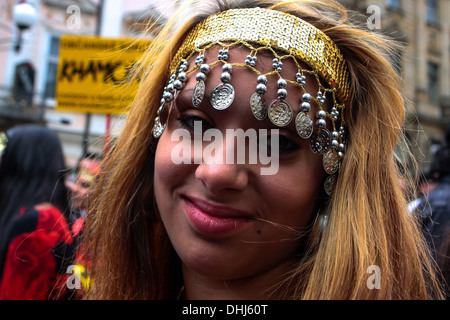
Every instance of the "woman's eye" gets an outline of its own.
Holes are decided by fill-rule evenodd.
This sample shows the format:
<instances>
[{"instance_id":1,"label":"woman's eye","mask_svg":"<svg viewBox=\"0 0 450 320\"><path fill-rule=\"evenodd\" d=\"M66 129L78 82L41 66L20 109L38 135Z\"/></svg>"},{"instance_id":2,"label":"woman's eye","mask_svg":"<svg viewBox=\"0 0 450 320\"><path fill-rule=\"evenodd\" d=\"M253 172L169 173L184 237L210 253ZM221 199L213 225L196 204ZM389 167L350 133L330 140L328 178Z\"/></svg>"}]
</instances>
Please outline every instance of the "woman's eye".
<instances>
[{"instance_id":1,"label":"woman's eye","mask_svg":"<svg viewBox=\"0 0 450 320\"><path fill-rule=\"evenodd\" d=\"M208 121L203 118L199 116L193 115L183 115L179 117L178 116L177 120L181 125L183 127L193 132L196 126L196 125L200 125L202 132L206 131L208 129L213 128L213 127Z\"/></svg>"},{"instance_id":2,"label":"woman's eye","mask_svg":"<svg viewBox=\"0 0 450 320\"><path fill-rule=\"evenodd\" d=\"M272 149L277 147L276 145L272 145L272 139L277 140L278 140L278 154L288 154L295 151L300 149L300 145L295 142L291 139L285 135L280 134L274 135L273 134L267 137L267 146L268 154L270 151L270 155L274 150Z\"/></svg>"}]
</instances>

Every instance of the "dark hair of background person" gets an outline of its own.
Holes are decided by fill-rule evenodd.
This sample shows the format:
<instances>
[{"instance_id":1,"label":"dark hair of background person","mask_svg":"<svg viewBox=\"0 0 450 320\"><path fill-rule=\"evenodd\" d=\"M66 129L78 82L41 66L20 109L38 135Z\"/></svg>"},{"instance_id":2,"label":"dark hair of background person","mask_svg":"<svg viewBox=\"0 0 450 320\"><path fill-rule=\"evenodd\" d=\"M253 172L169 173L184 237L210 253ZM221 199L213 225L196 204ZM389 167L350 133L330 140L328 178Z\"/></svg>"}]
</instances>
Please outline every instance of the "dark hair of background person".
<instances>
[{"instance_id":1,"label":"dark hair of background person","mask_svg":"<svg viewBox=\"0 0 450 320\"><path fill-rule=\"evenodd\" d=\"M424 173L426 181L436 184L433 189L423 196L423 203L421 209L421 213L424 219L425 237L429 243L446 284L446 299L450 300L450 122L446 130L445 139L438 150L435 154L433 160L425 173Z\"/></svg>"},{"instance_id":2,"label":"dark hair of background person","mask_svg":"<svg viewBox=\"0 0 450 320\"><path fill-rule=\"evenodd\" d=\"M68 204L68 193L64 181L64 176L67 172L61 143L56 133L50 129L37 125L25 125L14 127L6 132L8 139L6 147L0 161L0 270L3 265L5 244L8 226L21 208L34 206L46 202L54 205L68 218L69 213Z\"/></svg>"},{"instance_id":3,"label":"dark hair of background person","mask_svg":"<svg viewBox=\"0 0 450 320\"><path fill-rule=\"evenodd\" d=\"M450 124L446 128L445 140L434 156L434 158L431 164L426 173L427 178L433 181L438 182L444 177L450 175Z\"/></svg>"}]
</instances>

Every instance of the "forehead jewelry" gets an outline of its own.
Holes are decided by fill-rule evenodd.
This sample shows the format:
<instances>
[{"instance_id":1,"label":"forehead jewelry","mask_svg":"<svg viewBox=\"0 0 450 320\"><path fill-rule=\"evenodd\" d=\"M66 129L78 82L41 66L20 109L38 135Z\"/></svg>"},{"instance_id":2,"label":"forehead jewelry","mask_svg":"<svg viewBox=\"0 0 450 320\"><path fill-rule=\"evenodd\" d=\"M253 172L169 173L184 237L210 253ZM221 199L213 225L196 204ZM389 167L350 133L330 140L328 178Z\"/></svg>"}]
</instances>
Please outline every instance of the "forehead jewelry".
<instances>
[{"instance_id":1,"label":"forehead jewelry","mask_svg":"<svg viewBox=\"0 0 450 320\"><path fill-rule=\"evenodd\" d=\"M268 112L270 121L277 126L282 127L286 126L292 121L293 115L292 108L286 100L288 93L286 89L287 87L287 82L284 78L279 78L277 82L278 89L277 94L278 98L271 102ZM280 74L282 70L282 62L277 58L273 58L273 68Z\"/></svg>"},{"instance_id":2,"label":"forehead jewelry","mask_svg":"<svg viewBox=\"0 0 450 320\"><path fill-rule=\"evenodd\" d=\"M215 86L212 92L211 97L211 103L213 107L218 110L224 110L228 108L233 102L235 97L235 93L234 88L230 83L232 70L233 68L231 64L226 62L228 58L228 49L224 49L219 51L218 58L219 61L224 61L222 68L222 73L220 77L222 83Z\"/></svg>"},{"instance_id":3,"label":"forehead jewelry","mask_svg":"<svg viewBox=\"0 0 450 320\"><path fill-rule=\"evenodd\" d=\"M200 65L200 69L196 76L197 83L196 84L194 88L194 90L192 98L192 102L195 107L198 107L203 100L205 92L205 84L206 74L209 72L210 68L208 64L204 64L204 56L203 54L196 58L197 59L195 63L196 65Z\"/></svg>"},{"instance_id":4,"label":"forehead jewelry","mask_svg":"<svg viewBox=\"0 0 450 320\"><path fill-rule=\"evenodd\" d=\"M262 121L267 117L267 105L265 100L264 95L267 91L267 87L266 85L267 81L267 77L263 75L257 76L256 92L252 95L250 103L252 112L257 120Z\"/></svg>"},{"instance_id":5,"label":"forehead jewelry","mask_svg":"<svg viewBox=\"0 0 450 320\"><path fill-rule=\"evenodd\" d=\"M220 80L211 93L211 105L218 110L225 110L233 103L236 92L230 81L234 67L244 67L256 73L255 92L248 103L255 118L262 121L267 118L278 127L284 127L294 120L296 130L301 138L309 140L311 150L316 154L323 155L323 167L328 176L324 186L327 193L331 195L339 167L344 155L346 133L345 128L344 109L350 102L350 87L349 74L346 63L337 45L324 33L309 23L295 16L275 10L256 8L250 9L234 9L218 13L209 17L198 24L188 33L169 66L169 80L164 92L154 125L153 136L158 139L165 129L160 120L160 113L166 103L172 101L177 92L183 88L187 75L197 70L196 83L192 98L193 107L198 107L204 98L206 76L210 69L218 64L223 68ZM287 86L293 86L303 91L303 95L299 102L300 110L296 116L286 99L288 94ZM274 57L271 71L263 75L258 69L258 53L262 50L271 52ZM250 53L242 63L228 63L230 49L237 46L249 48ZM277 78L277 98L267 104L265 98L269 76ZM296 65L298 70L291 80L284 75L283 62L290 58ZM205 53L209 48L221 46L216 61L205 62ZM307 74L311 80L316 80L318 91L313 93L305 90ZM186 71L187 61L196 56L195 65ZM327 112L324 108L324 102L330 97L331 111ZM314 102L320 110L314 115L311 114L311 106ZM300 62L305 63L310 69L303 69ZM322 82L327 84L325 88Z\"/></svg>"},{"instance_id":6,"label":"forehead jewelry","mask_svg":"<svg viewBox=\"0 0 450 320\"><path fill-rule=\"evenodd\" d=\"M302 103L300 107L300 111L297 116L295 121L296 127L298 133L301 138L306 139L310 138L313 131L313 121L309 113L311 107L310 103L312 98L309 93L305 93L302 97Z\"/></svg>"}]
</instances>

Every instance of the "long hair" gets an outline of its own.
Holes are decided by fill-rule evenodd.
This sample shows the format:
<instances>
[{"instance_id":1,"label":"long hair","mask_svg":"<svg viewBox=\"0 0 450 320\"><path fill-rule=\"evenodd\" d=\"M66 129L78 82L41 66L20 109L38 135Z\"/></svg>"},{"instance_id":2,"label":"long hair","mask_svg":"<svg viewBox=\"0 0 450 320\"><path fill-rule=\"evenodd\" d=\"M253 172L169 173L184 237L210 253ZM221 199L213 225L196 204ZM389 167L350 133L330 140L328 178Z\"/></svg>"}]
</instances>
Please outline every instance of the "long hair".
<instances>
[{"instance_id":1,"label":"long hair","mask_svg":"<svg viewBox=\"0 0 450 320\"><path fill-rule=\"evenodd\" d=\"M329 220L318 247L311 250L294 266L284 282L274 285L275 290L268 298L291 299L423 299L441 297L438 283L424 243L413 216L408 215L405 197L399 185L398 171L394 159L394 151L402 132L405 110L398 78L388 58L393 48L385 37L361 29L348 22L346 10L335 1L216 1L188 3L161 31L142 60L144 77L134 102L126 124L113 152L108 157L104 173L97 187L94 204L88 215L85 236L89 254L94 258L90 276L93 284L90 297L96 299L175 299L182 284L180 262L171 245L160 219L154 198L153 179L155 142L151 132L171 60L187 33L194 25L210 15L223 10L239 7L258 7L284 11L302 18L323 31L340 47L350 70L352 99L344 114L348 127L346 151L335 190L327 206ZM381 272L381 289L369 290L367 284L369 266L377 266Z\"/></svg>"},{"instance_id":2,"label":"long hair","mask_svg":"<svg viewBox=\"0 0 450 320\"><path fill-rule=\"evenodd\" d=\"M26 207L30 208L34 206L45 202L53 204L64 214L68 215L68 195L64 180L66 172L65 162L61 144L59 139L55 132L45 127L37 125L24 125L11 128L6 133L8 141L0 162L0 248L4 249L7 239L5 239L9 225L22 208ZM2 253L0 259L4 259Z\"/></svg>"}]
</instances>

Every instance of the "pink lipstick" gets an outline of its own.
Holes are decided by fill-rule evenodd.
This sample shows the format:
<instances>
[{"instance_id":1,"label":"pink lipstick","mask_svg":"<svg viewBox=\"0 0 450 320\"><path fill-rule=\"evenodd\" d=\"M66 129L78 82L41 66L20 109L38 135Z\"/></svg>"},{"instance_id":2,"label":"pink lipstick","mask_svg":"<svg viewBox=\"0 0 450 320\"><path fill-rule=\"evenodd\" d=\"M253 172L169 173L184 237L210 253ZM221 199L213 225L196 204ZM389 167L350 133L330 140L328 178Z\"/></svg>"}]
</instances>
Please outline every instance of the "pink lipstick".
<instances>
[{"instance_id":1,"label":"pink lipstick","mask_svg":"<svg viewBox=\"0 0 450 320\"><path fill-rule=\"evenodd\" d=\"M188 219L194 229L200 233L206 235L224 235L240 229L244 227L253 221L253 217L247 212L223 206L218 206L197 198L183 196L182 198Z\"/></svg>"}]
</instances>

